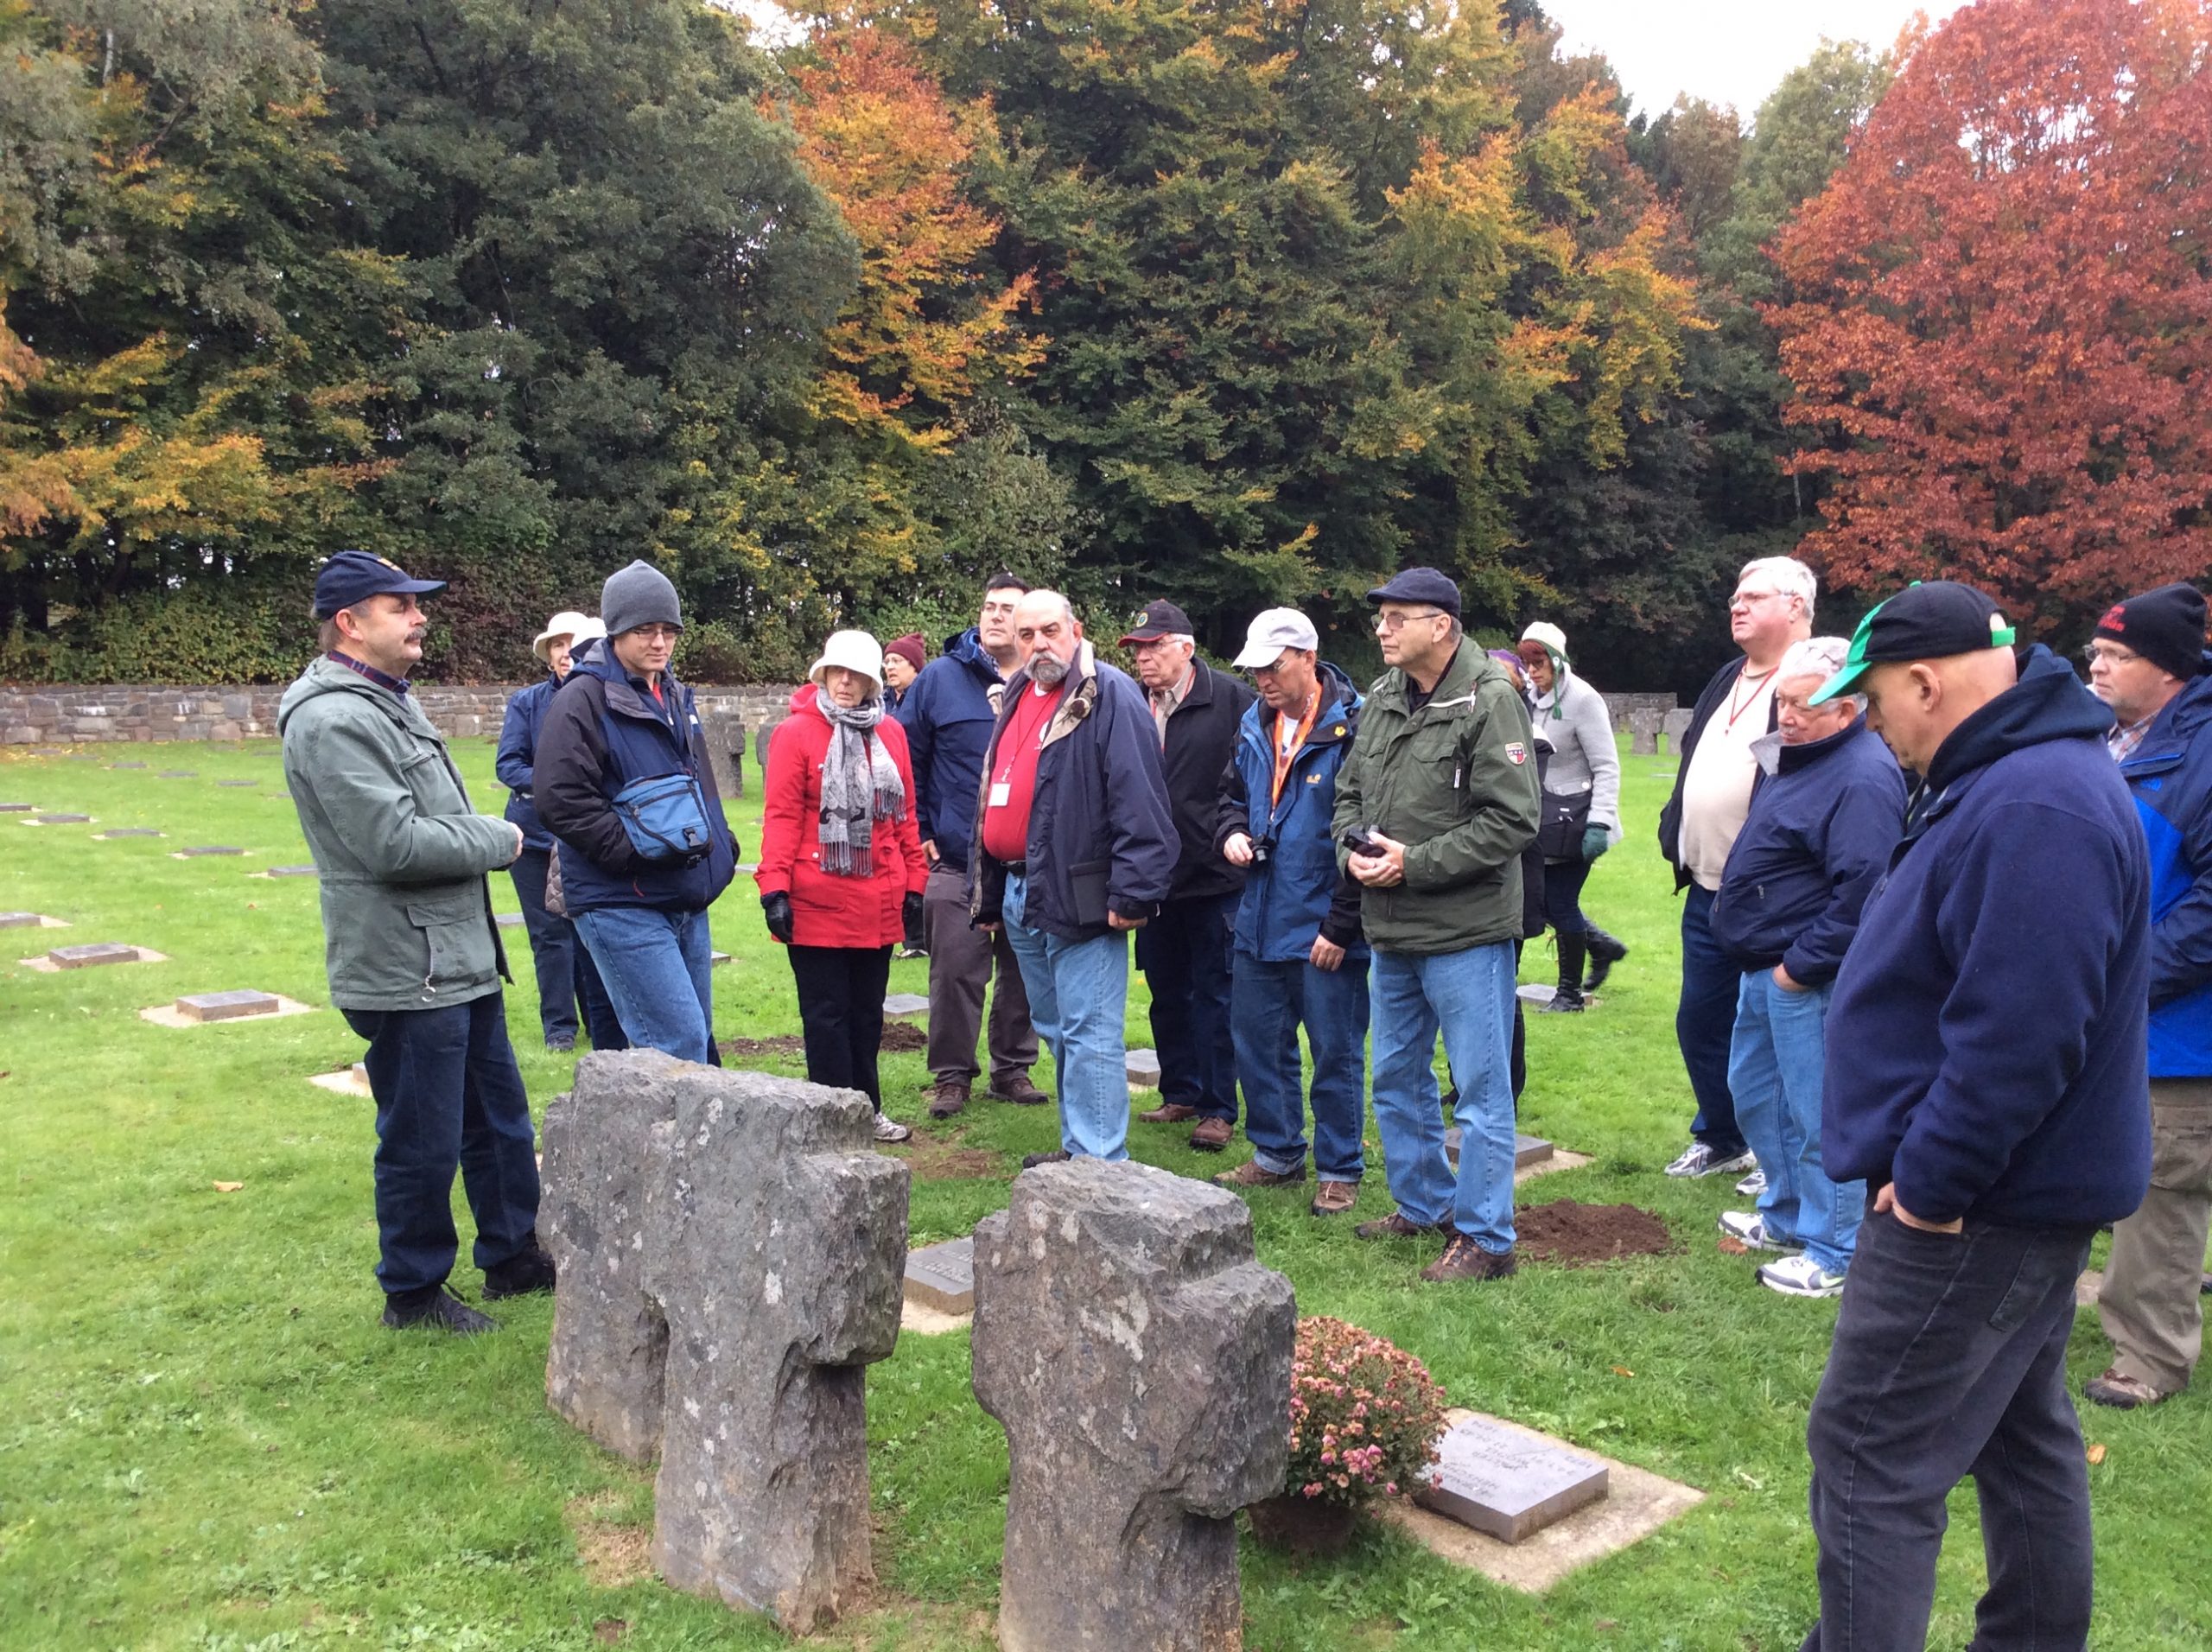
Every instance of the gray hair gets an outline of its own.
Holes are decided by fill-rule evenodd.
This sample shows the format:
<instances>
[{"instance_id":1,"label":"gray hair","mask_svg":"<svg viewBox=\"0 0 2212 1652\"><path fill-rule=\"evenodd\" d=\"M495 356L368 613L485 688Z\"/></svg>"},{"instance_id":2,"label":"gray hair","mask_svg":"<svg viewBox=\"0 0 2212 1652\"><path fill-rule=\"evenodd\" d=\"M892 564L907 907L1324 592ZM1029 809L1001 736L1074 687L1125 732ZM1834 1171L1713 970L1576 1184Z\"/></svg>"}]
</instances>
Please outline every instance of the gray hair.
<instances>
[{"instance_id":1,"label":"gray hair","mask_svg":"<svg viewBox=\"0 0 2212 1652\"><path fill-rule=\"evenodd\" d=\"M1042 599L1049 599L1057 604L1062 616L1072 623L1076 618L1070 600L1063 594L1049 588L1033 588L1024 592L1020 600L1023 605Z\"/></svg>"},{"instance_id":2,"label":"gray hair","mask_svg":"<svg viewBox=\"0 0 2212 1652\"><path fill-rule=\"evenodd\" d=\"M1782 658L1775 673L1777 683L1790 677L1818 674L1824 682L1842 669L1848 658L1850 643L1839 636L1805 638L1791 644ZM1858 712L1864 713L1866 704L1866 695L1854 693L1845 696Z\"/></svg>"},{"instance_id":3,"label":"gray hair","mask_svg":"<svg viewBox=\"0 0 2212 1652\"><path fill-rule=\"evenodd\" d=\"M1778 556L1755 559L1745 564L1739 572L1738 582L1762 575L1771 581L1778 593L1799 598L1805 618L1809 621L1815 613L1818 578L1806 564L1794 557Z\"/></svg>"}]
</instances>

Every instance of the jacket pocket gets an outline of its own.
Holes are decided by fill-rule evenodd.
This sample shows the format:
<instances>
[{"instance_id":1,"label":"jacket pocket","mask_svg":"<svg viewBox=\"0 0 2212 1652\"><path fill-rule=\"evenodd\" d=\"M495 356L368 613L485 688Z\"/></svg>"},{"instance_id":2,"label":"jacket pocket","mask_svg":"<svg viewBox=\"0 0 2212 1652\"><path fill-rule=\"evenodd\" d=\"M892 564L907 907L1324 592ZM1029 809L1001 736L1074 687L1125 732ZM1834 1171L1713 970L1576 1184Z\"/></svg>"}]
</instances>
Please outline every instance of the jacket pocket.
<instances>
[{"instance_id":1,"label":"jacket pocket","mask_svg":"<svg viewBox=\"0 0 2212 1652\"><path fill-rule=\"evenodd\" d=\"M1072 919L1078 926L1105 926L1108 921L1108 889L1110 861L1106 859L1072 864L1069 873Z\"/></svg>"},{"instance_id":2,"label":"jacket pocket","mask_svg":"<svg viewBox=\"0 0 2212 1652\"><path fill-rule=\"evenodd\" d=\"M480 891L473 886L461 891L409 899L404 905L408 920L424 937L427 951L424 991L474 984L491 976L491 953Z\"/></svg>"}]
</instances>

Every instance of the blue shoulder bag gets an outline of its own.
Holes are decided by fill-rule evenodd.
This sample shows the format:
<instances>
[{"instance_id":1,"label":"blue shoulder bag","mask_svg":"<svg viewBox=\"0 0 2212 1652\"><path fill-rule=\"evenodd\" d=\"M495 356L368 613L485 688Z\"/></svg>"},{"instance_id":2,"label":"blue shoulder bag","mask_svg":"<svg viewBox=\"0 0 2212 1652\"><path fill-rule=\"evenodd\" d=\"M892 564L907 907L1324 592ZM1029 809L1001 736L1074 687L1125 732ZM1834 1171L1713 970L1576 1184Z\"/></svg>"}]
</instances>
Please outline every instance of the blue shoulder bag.
<instances>
[{"instance_id":1,"label":"blue shoulder bag","mask_svg":"<svg viewBox=\"0 0 2212 1652\"><path fill-rule=\"evenodd\" d=\"M695 865L707 857L711 848L711 830L695 777L681 772L636 780L618 791L612 801L638 855L647 861Z\"/></svg>"}]
</instances>

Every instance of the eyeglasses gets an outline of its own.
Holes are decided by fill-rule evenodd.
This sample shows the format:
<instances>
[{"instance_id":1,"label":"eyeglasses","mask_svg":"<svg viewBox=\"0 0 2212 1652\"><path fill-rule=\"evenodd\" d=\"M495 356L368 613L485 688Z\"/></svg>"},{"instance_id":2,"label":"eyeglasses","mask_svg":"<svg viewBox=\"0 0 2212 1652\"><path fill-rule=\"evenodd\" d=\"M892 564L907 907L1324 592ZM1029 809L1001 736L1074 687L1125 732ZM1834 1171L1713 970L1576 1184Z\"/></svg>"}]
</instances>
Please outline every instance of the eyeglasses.
<instances>
[{"instance_id":1,"label":"eyeglasses","mask_svg":"<svg viewBox=\"0 0 2212 1652\"><path fill-rule=\"evenodd\" d=\"M1738 590L1732 598L1731 607L1749 607L1762 602L1780 597L1783 594L1776 590Z\"/></svg>"},{"instance_id":2,"label":"eyeglasses","mask_svg":"<svg viewBox=\"0 0 2212 1652\"><path fill-rule=\"evenodd\" d=\"M2101 664L2114 669L2136 663L2143 657L2124 648L2092 642L2082 651L2082 658L2092 670Z\"/></svg>"},{"instance_id":3,"label":"eyeglasses","mask_svg":"<svg viewBox=\"0 0 2212 1652\"><path fill-rule=\"evenodd\" d=\"M1374 628L1379 632L1395 632L1409 620L1446 617L1442 610L1433 610L1414 613L1398 612L1378 612L1374 621Z\"/></svg>"},{"instance_id":4,"label":"eyeglasses","mask_svg":"<svg viewBox=\"0 0 2212 1652\"><path fill-rule=\"evenodd\" d=\"M674 643L681 634L682 626L664 624L648 624L632 628L628 634L643 641Z\"/></svg>"}]
</instances>

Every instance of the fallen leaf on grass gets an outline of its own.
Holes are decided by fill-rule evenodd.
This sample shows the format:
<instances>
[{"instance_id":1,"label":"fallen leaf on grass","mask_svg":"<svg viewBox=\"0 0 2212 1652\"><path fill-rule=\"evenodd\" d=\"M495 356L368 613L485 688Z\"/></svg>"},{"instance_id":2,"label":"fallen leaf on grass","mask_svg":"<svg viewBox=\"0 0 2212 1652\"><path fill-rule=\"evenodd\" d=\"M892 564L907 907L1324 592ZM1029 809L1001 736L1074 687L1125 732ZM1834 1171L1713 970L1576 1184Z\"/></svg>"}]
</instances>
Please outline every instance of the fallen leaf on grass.
<instances>
[{"instance_id":1,"label":"fallen leaf on grass","mask_svg":"<svg viewBox=\"0 0 2212 1652\"><path fill-rule=\"evenodd\" d=\"M2105 1459L2107 1455L2107 1446L2102 1443L2095 1443L2088 1446L2086 1452L2086 1461L2092 1465L2101 1465Z\"/></svg>"},{"instance_id":2,"label":"fallen leaf on grass","mask_svg":"<svg viewBox=\"0 0 2212 1652\"><path fill-rule=\"evenodd\" d=\"M214 1190L219 1192L227 1193L241 1191L245 1185L244 1182L216 1180L213 1184Z\"/></svg>"},{"instance_id":3,"label":"fallen leaf on grass","mask_svg":"<svg viewBox=\"0 0 2212 1652\"><path fill-rule=\"evenodd\" d=\"M628 1626L626 1620L616 1618L603 1618L595 1622L593 1627L595 1638L604 1644L617 1643L626 1633Z\"/></svg>"},{"instance_id":4,"label":"fallen leaf on grass","mask_svg":"<svg viewBox=\"0 0 2212 1652\"><path fill-rule=\"evenodd\" d=\"M1614 1375L1626 1378L1632 1378L1636 1376L1633 1370L1620 1365L1615 1365L1610 1368Z\"/></svg>"},{"instance_id":5,"label":"fallen leaf on grass","mask_svg":"<svg viewBox=\"0 0 2212 1652\"><path fill-rule=\"evenodd\" d=\"M1717 1248L1722 1254L1738 1255L1748 1254L1748 1248L1741 1242L1730 1236L1722 1236L1717 1242Z\"/></svg>"}]
</instances>

